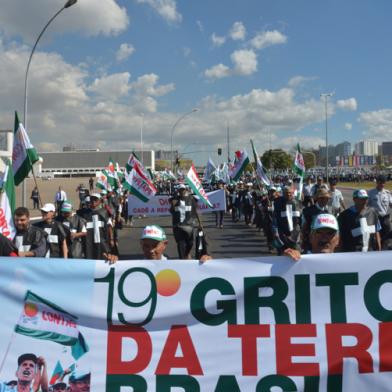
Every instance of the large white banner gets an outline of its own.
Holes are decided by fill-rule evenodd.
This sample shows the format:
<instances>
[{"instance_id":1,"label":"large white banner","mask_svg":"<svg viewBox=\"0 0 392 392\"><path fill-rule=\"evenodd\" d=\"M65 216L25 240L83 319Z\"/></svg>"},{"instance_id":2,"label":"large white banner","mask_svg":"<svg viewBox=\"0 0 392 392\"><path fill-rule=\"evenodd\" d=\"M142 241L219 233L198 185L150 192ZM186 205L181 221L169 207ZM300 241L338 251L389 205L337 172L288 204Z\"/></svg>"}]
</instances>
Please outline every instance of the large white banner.
<instances>
[{"instance_id":1,"label":"large white banner","mask_svg":"<svg viewBox=\"0 0 392 392\"><path fill-rule=\"evenodd\" d=\"M0 261L0 297L2 313L0 348L0 380L4 383L14 380L25 386L40 382L43 389L45 370L53 383L62 382L72 388L77 381L86 385L84 391L108 392L149 391L163 392L192 391L242 392L260 391L350 392L391 391L392 362L392 285L391 252L374 252L363 254L305 255L298 263L282 257L213 260L201 265L198 261L120 261L114 266L86 260L4 259ZM46 323L67 324L69 314L79 333L79 343L63 341L60 335L44 334L39 319L42 315L37 302L45 306ZM26 352L44 358L46 368L18 371L23 364L17 362ZM29 331L16 329L22 318L29 322ZM60 370L71 369L70 373Z\"/></svg>"},{"instance_id":2,"label":"large white banner","mask_svg":"<svg viewBox=\"0 0 392 392\"><path fill-rule=\"evenodd\" d=\"M128 214L132 216L134 215L159 216L166 216L170 215L170 204L168 195L156 195L147 202L143 202L138 198L132 195L128 196ZM205 205L202 201L198 200L198 213L207 213L215 211L226 211L226 205L225 190L217 190L206 194L213 207L211 208Z\"/></svg>"}]
</instances>

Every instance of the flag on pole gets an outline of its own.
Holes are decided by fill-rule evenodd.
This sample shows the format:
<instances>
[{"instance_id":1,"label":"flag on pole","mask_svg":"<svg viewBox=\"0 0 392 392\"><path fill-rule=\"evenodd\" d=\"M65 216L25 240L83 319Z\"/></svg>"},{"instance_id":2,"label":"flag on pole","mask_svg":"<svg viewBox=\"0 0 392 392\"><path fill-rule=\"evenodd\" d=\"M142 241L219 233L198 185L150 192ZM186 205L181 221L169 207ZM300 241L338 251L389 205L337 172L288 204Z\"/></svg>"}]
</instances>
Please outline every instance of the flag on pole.
<instances>
[{"instance_id":1,"label":"flag on pole","mask_svg":"<svg viewBox=\"0 0 392 392\"><path fill-rule=\"evenodd\" d=\"M115 164L111 157L109 160L109 164L106 171L107 179L108 184L114 189L117 189L119 186L119 182L117 173L115 169Z\"/></svg>"},{"instance_id":2,"label":"flag on pole","mask_svg":"<svg viewBox=\"0 0 392 392\"><path fill-rule=\"evenodd\" d=\"M22 123L20 123L17 112L15 112L14 137L12 159L13 170L15 185L19 185L29 174L32 169L32 165L40 159L35 149L31 143Z\"/></svg>"},{"instance_id":3,"label":"flag on pole","mask_svg":"<svg viewBox=\"0 0 392 392\"><path fill-rule=\"evenodd\" d=\"M212 178L211 177L216 170L216 167L213 162L211 158L209 158L209 159L206 166L205 170L203 174L203 177L204 181L208 181Z\"/></svg>"},{"instance_id":4,"label":"flag on pole","mask_svg":"<svg viewBox=\"0 0 392 392\"><path fill-rule=\"evenodd\" d=\"M164 172L163 173L164 178L167 179L174 180L178 179L176 177L171 170L166 168Z\"/></svg>"},{"instance_id":5,"label":"flag on pole","mask_svg":"<svg viewBox=\"0 0 392 392\"><path fill-rule=\"evenodd\" d=\"M258 178L262 183L268 187L271 186L271 182L267 175L254 146L254 144L252 140L250 140L254 156L254 158L256 165L256 174Z\"/></svg>"},{"instance_id":6,"label":"flag on pole","mask_svg":"<svg viewBox=\"0 0 392 392\"><path fill-rule=\"evenodd\" d=\"M138 165L135 165L130 173L125 173L125 180L123 186L131 192L135 196L144 202L148 202L149 199L155 195L157 191L153 183L147 178L144 175L141 171Z\"/></svg>"},{"instance_id":7,"label":"flag on pole","mask_svg":"<svg viewBox=\"0 0 392 392\"><path fill-rule=\"evenodd\" d=\"M204 189L203 188L194 166L195 165L192 165L185 178L185 180L187 183L191 188L197 197L198 196L201 200L201 201L209 207L213 207L211 203L208 199L208 197Z\"/></svg>"},{"instance_id":8,"label":"flag on pole","mask_svg":"<svg viewBox=\"0 0 392 392\"><path fill-rule=\"evenodd\" d=\"M303 156L301 152L299 142L297 145L297 149L294 161L293 167L293 171L300 177L300 181L296 197L298 198L296 199L300 199L302 195L303 181L305 173L305 166Z\"/></svg>"},{"instance_id":9,"label":"flag on pole","mask_svg":"<svg viewBox=\"0 0 392 392\"><path fill-rule=\"evenodd\" d=\"M230 172L230 176L232 180L236 181L240 178L246 167L249 163L249 158L247 153L245 149L244 150L235 152L236 158L236 159L232 168Z\"/></svg>"},{"instance_id":10,"label":"flag on pole","mask_svg":"<svg viewBox=\"0 0 392 392\"><path fill-rule=\"evenodd\" d=\"M0 196L0 233L6 237L12 240L14 237L16 232L13 219L13 215L15 208L15 187L13 174L12 169L12 165L10 161L11 160L7 160L7 165L5 171L1 180L1 188L2 192Z\"/></svg>"},{"instance_id":11,"label":"flag on pole","mask_svg":"<svg viewBox=\"0 0 392 392\"><path fill-rule=\"evenodd\" d=\"M63 367L61 365L60 361L58 360L56 364L49 382L50 385L54 385L61 377L63 375L64 371Z\"/></svg>"},{"instance_id":12,"label":"flag on pole","mask_svg":"<svg viewBox=\"0 0 392 392\"><path fill-rule=\"evenodd\" d=\"M151 176L149 171L145 169L145 168L137 156L134 152L132 152L128 159L128 161L126 164L126 170L127 172L131 172L133 168L137 165L138 165L141 172L146 178L146 179L150 180L154 177Z\"/></svg>"},{"instance_id":13,"label":"flag on pole","mask_svg":"<svg viewBox=\"0 0 392 392\"><path fill-rule=\"evenodd\" d=\"M107 172L105 169L98 174L98 178L96 183L96 187L102 190L108 190L109 186L107 178Z\"/></svg>"},{"instance_id":14,"label":"flag on pole","mask_svg":"<svg viewBox=\"0 0 392 392\"><path fill-rule=\"evenodd\" d=\"M78 358L90 349L84 340L78 328L77 321L77 317L72 315L53 303L27 290L25 297L23 310L15 327L15 332L29 337L45 340L49 340L63 345L72 347L72 354L76 360L73 351L76 350L79 355Z\"/></svg>"}]
</instances>

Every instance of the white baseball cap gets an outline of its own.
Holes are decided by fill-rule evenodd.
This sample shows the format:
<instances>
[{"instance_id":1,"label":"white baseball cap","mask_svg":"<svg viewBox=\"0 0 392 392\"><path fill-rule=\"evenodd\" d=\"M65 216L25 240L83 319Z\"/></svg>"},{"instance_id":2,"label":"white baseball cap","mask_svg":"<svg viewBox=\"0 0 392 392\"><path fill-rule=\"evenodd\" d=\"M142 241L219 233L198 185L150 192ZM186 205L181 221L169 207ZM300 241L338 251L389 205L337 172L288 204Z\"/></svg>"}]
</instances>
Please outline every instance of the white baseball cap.
<instances>
[{"instance_id":1,"label":"white baseball cap","mask_svg":"<svg viewBox=\"0 0 392 392\"><path fill-rule=\"evenodd\" d=\"M167 237L162 227L161 227L157 225L149 225L144 228L144 229L142 233L141 239L152 239L158 241L165 241Z\"/></svg>"},{"instance_id":2,"label":"white baseball cap","mask_svg":"<svg viewBox=\"0 0 392 392\"><path fill-rule=\"evenodd\" d=\"M320 229L327 228L337 231L339 231L339 228L337 220L335 216L330 214L321 214L317 215L313 222L311 226L311 230L316 231Z\"/></svg>"},{"instance_id":3,"label":"white baseball cap","mask_svg":"<svg viewBox=\"0 0 392 392\"><path fill-rule=\"evenodd\" d=\"M94 197L98 199L101 199L102 198L101 194L97 193L93 193L90 195L90 200L93 196Z\"/></svg>"},{"instance_id":4,"label":"white baseball cap","mask_svg":"<svg viewBox=\"0 0 392 392\"><path fill-rule=\"evenodd\" d=\"M47 203L42 206L44 207L41 207L41 211L48 212L55 212L56 210L55 206L53 206L55 205L51 203Z\"/></svg>"}]
</instances>

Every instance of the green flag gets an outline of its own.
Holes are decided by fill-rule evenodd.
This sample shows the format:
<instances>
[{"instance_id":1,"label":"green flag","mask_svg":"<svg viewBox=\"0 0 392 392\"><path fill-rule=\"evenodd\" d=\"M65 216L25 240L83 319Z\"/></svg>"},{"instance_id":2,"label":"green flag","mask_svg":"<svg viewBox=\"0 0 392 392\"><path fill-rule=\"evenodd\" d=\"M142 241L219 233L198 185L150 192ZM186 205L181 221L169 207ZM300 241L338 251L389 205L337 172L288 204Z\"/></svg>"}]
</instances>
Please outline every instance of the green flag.
<instances>
[{"instance_id":1,"label":"green flag","mask_svg":"<svg viewBox=\"0 0 392 392\"><path fill-rule=\"evenodd\" d=\"M29 174L32 169L32 165L40 159L35 149L31 143L22 123L20 123L17 112L15 112L14 136L13 151L12 157L13 163L12 161L15 184L16 186L20 184Z\"/></svg>"}]
</instances>

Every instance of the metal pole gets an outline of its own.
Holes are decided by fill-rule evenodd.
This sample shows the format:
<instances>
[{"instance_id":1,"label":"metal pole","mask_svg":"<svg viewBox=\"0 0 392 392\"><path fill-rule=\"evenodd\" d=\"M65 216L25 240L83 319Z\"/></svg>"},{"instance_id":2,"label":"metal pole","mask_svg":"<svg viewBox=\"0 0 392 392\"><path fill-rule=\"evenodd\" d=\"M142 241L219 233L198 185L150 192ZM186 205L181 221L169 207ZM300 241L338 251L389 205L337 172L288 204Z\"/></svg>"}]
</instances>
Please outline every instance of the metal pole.
<instances>
[{"instance_id":1,"label":"metal pole","mask_svg":"<svg viewBox=\"0 0 392 392\"><path fill-rule=\"evenodd\" d=\"M229 121L227 124L227 161L229 164L230 160L230 134Z\"/></svg>"},{"instance_id":2,"label":"metal pole","mask_svg":"<svg viewBox=\"0 0 392 392\"><path fill-rule=\"evenodd\" d=\"M75 4L78 0L68 0L62 8L54 14L44 27L36 40L29 57L26 69L25 77L24 90L24 116L23 121L26 131L28 127L27 124L27 101L28 93L27 95L28 89L28 74L33 55L38 44L42 36L46 30L55 18L65 9L70 7ZM26 181L24 180L22 184L22 205L25 206L27 205L26 190Z\"/></svg>"},{"instance_id":3,"label":"metal pole","mask_svg":"<svg viewBox=\"0 0 392 392\"><path fill-rule=\"evenodd\" d=\"M143 158L143 134L144 118L144 113L141 113L141 136L140 134L141 140L141 164L144 165Z\"/></svg>"},{"instance_id":4,"label":"metal pole","mask_svg":"<svg viewBox=\"0 0 392 392\"><path fill-rule=\"evenodd\" d=\"M327 184L329 181L329 159L328 140L328 98L333 96L333 93L324 93L320 95L324 99L325 109L325 130L326 150L326 178Z\"/></svg>"},{"instance_id":5,"label":"metal pole","mask_svg":"<svg viewBox=\"0 0 392 392\"><path fill-rule=\"evenodd\" d=\"M195 112L199 111L199 109L197 108L195 108L179 117L175 123L174 124L171 130L171 157L170 155L171 161L171 170L173 173L173 137L174 131L176 127L180 122L182 120L187 116Z\"/></svg>"}]
</instances>

